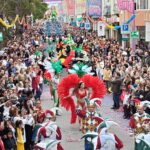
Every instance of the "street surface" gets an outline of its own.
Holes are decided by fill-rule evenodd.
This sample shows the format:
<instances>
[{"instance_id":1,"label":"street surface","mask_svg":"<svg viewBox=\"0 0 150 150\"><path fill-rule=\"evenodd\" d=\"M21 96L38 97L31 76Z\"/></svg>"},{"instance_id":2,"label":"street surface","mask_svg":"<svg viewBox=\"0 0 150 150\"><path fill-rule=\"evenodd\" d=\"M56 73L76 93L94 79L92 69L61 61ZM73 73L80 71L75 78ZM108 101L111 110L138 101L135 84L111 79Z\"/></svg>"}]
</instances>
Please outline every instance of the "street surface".
<instances>
[{"instance_id":1,"label":"street surface","mask_svg":"<svg viewBox=\"0 0 150 150\"><path fill-rule=\"evenodd\" d=\"M119 125L120 126L116 126L111 129L123 142L124 144L124 148L121 150L134 150L134 138L129 136L129 120L127 120L123 119L123 113L121 112L117 112L113 110L110 109L113 103L111 95L106 95L103 101L101 108L101 113L104 118L109 118L118 123ZM78 123L77 123L73 125L70 124L70 112L68 112L62 108L63 113L62 116L58 116L57 119L57 124L60 128L61 126L62 136L62 145L65 150L84 150L84 140L80 140L81 136L82 138L82 134L79 130L79 126ZM44 90L42 96L42 103L43 109L49 109L53 107L53 102L54 101L50 100L49 88L46 86L45 85Z\"/></svg>"}]
</instances>

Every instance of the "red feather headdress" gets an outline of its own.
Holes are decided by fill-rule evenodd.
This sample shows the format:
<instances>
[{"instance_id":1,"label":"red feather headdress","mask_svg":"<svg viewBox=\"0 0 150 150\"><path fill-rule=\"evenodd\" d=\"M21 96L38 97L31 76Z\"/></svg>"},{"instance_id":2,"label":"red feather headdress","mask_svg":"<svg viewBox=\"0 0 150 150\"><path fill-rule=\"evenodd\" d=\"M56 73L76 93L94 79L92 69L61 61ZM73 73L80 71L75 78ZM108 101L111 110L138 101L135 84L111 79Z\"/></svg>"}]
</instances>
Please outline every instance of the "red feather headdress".
<instances>
[{"instance_id":1,"label":"red feather headdress","mask_svg":"<svg viewBox=\"0 0 150 150\"><path fill-rule=\"evenodd\" d=\"M96 77L89 75L85 75L81 78L77 77L79 76L75 74L72 74L62 79L63 80L59 83L58 88L58 94L60 98L60 102L62 107L63 107L67 110L71 110L71 124L75 123L76 121L77 116L76 115L76 109L74 101L70 95L70 97L66 97L70 94L70 90L73 89L77 88L78 85L80 81L84 82L85 85L87 89L90 88L92 89L92 94L90 98L90 99L97 98L103 98L105 96L106 92L106 88L104 82L102 81L97 77Z\"/></svg>"}]
</instances>

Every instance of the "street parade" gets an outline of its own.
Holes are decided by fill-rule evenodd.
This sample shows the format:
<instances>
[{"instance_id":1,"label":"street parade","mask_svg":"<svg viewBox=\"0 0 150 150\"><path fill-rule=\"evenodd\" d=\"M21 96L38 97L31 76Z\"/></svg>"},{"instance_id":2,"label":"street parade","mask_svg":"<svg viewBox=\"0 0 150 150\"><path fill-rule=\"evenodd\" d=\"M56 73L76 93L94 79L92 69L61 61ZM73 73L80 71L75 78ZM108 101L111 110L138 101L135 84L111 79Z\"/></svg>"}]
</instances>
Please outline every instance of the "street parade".
<instances>
[{"instance_id":1,"label":"street parade","mask_svg":"<svg viewBox=\"0 0 150 150\"><path fill-rule=\"evenodd\" d=\"M13 1L0 0L0 83L0 150L150 150L150 0L107 0L66 0L31 0Z\"/></svg>"}]
</instances>

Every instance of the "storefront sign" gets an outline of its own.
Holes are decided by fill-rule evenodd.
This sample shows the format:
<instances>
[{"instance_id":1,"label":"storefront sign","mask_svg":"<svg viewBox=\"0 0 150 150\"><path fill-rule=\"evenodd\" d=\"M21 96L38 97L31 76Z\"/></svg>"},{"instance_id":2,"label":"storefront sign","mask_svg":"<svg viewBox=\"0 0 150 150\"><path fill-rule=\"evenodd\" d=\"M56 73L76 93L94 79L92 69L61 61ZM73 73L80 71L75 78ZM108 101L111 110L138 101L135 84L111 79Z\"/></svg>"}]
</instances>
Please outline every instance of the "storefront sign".
<instances>
[{"instance_id":1,"label":"storefront sign","mask_svg":"<svg viewBox=\"0 0 150 150\"><path fill-rule=\"evenodd\" d=\"M87 0L87 13L89 16L100 17L102 16L102 0Z\"/></svg>"},{"instance_id":2,"label":"storefront sign","mask_svg":"<svg viewBox=\"0 0 150 150\"><path fill-rule=\"evenodd\" d=\"M135 12L134 11L135 4L134 6L134 0L118 0L117 4L118 2L118 8L121 10L126 10L131 13Z\"/></svg>"},{"instance_id":3,"label":"storefront sign","mask_svg":"<svg viewBox=\"0 0 150 150\"><path fill-rule=\"evenodd\" d=\"M131 34L131 38L134 39L139 39L139 32L137 31L132 31Z\"/></svg>"},{"instance_id":4,"label":"storefront sign","mask_svg":"<svg viewBox=\"0 0 150 150\"><path fill-rule=\"evenodd\" d=\"M98 36L105 36L105 24L102 22L98 22L98 31L97 29L98 33Z\"/></svg>"},{"instance_id":5,"label":"storefront sign","mask_svg":"<svg viewBox=\"0 0 150 150\"><path fill-rule=\"evenodd\" d=\"M150 21L148 22L146 22L146 28L145 33L146 31L145 35L146 37L145 38L147 42L150 42Z\"/></svg>"},{"instance_id":6,"label":"storefront sign","mask_svg":"<svg viewBox=\"0 0 150 150\"><path fill-rule=\"evenodd\" d=\"M129 41L129 34L122 34L122 41Z\"/></svg>"},{"instance_id":7,"label":"storefront sign","mask_svg":"<svg viewBox=\"0 0 150 150\"><path fill-rule=\"evenodd\" d=\"M91 28L90 23L85 23L85 28L86 30L90 30Z\"/></svg>"},{"instance_id":8,"label":"storefront sign","mask_svg":"<svg viewBox=\"0 0 150 150\"><path fill-rule=\"evenodd\" d=\"M4 41L3 40L3 34L4 33L0 32L0 42Z\"/></svg>"}]
</instances>

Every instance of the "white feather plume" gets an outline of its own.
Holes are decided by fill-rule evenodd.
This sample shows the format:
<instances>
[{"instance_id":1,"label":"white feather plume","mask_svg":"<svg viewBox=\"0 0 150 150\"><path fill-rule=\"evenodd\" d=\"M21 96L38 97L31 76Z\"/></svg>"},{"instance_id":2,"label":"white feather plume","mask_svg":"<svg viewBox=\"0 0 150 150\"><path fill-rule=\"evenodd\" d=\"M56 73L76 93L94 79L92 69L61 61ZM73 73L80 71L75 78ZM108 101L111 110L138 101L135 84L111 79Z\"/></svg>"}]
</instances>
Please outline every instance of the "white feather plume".
<instances>
[{"instance_id":1,"label":"white feather plume","mask_svg":"<svg viewBox=\"0 0 150 150\"><path fill-rule=\"evenodd\" d=\"M72 67L76 70L79 70L79 68L75 63Z\"/></svg>"},{"instance_id":2,"label":"white feather plume","mask_svg":"<svg viewBox=\"0 0 150 150\"><path fill-rule=\"evenodd\" d=\"M71 74L76 74L76 71L72 69L68 69L68 72Z\"/></svg>"}]
</instances>

